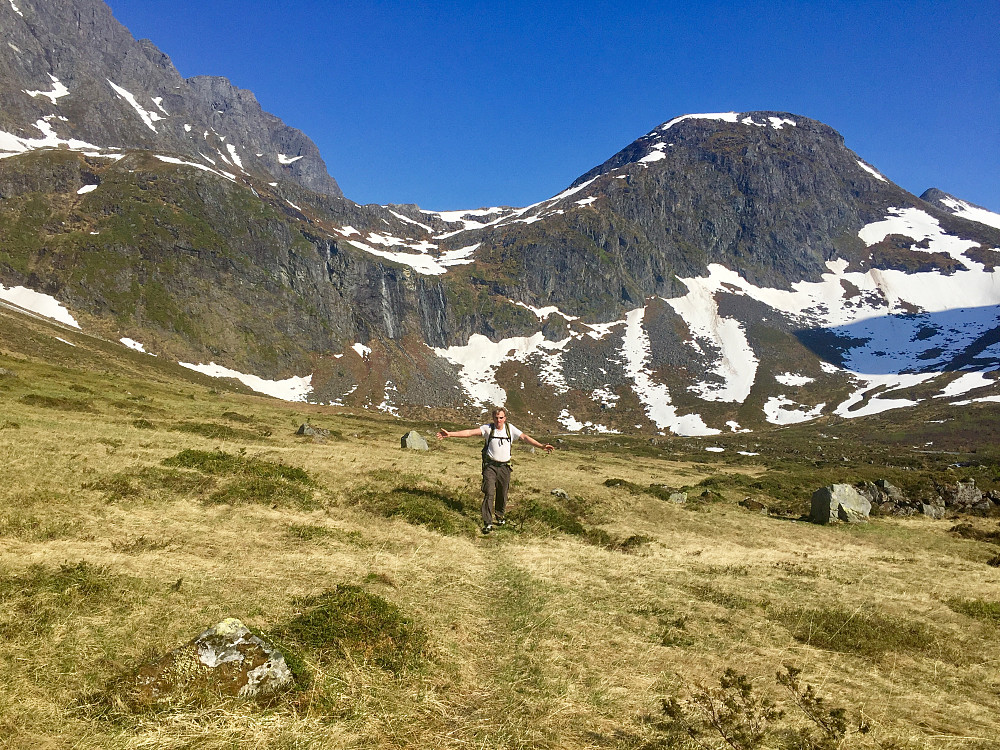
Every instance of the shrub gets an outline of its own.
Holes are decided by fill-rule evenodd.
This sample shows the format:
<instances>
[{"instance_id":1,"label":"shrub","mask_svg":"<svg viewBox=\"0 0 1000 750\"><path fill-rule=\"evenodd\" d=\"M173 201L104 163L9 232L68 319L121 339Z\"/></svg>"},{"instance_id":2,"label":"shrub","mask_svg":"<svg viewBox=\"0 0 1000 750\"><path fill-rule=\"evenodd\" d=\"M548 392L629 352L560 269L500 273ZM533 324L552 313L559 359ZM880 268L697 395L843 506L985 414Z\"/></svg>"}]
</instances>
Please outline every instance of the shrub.
<instances>
[{"instance_id":1,"label":"shrub","mask_svg":"<svg viewBox=\"0 0 1000 750\"><path fill-rule=\"evenodd\" d=\"M672 697L661 701L663 718L653 724L657 736L645 745L646 750L679 750L688 748L700 750L754 750L765 747L781 747L790 750L838 750L851 734L867 734L871 729L859 717L852 722L845 708L829 705L824 697L818 695L810 684L802 685L799 680L801 669L785 664L785 670L776 674L776 683L785 688L792 704L799 710L797 714L807 724L795 726L783 707L769 696L759 694L748 676L728 667L720 679L718 688L697 686L688 699L682 700Z\"/></svg>"}]
</instances>

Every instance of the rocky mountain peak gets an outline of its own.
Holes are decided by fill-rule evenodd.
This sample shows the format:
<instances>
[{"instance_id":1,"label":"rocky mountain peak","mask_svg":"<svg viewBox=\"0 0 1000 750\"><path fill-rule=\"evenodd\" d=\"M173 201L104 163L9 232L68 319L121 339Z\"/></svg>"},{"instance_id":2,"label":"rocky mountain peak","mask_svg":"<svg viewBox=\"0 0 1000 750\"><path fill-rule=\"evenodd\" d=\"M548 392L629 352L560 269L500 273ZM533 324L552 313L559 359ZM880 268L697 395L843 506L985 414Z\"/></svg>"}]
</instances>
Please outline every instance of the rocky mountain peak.
<instances>
[{"instance_id":1,"label":"rocky mountain peak","mask_svg":"<svg viewBox=\"0 0 1000 750\"><path fill-rule=\"evenodd\" d=\"M235 87L225 78L204 76L184 80L167 56L148 40L135 40L102 0L67 0L57 3L26 0L0 4L6 44L0 45L0 148L9 153L62 144L103 150L142 149L182 157L232 173L243 172L271 180L285 180L322 194L338 197L343 193L328 172L317 147L307 136L263 110L252 93Z\"/></svg>"}]
</instances>

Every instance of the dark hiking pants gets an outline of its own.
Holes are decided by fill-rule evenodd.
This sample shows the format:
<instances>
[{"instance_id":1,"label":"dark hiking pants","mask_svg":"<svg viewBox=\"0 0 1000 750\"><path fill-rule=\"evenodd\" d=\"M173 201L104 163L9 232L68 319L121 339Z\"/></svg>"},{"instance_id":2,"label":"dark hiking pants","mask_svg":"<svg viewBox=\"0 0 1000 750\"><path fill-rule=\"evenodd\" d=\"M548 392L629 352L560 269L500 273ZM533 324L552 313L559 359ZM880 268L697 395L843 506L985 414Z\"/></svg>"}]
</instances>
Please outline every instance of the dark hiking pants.
<instances>
[{"instance_id":1,"label":"dark hiking pants","mask_svg":"<svg viewBox=\"0 0 1000 750\"><path fill-rule=\"evenodd\" d=\"M493 525L496 518L503 517L505 511L509 487L511 472L510 466L506 464L485 463L483 467L483 476L482 491L484 495L482 506L482 514L484 525Z\"/></svg>"}]
</instances>

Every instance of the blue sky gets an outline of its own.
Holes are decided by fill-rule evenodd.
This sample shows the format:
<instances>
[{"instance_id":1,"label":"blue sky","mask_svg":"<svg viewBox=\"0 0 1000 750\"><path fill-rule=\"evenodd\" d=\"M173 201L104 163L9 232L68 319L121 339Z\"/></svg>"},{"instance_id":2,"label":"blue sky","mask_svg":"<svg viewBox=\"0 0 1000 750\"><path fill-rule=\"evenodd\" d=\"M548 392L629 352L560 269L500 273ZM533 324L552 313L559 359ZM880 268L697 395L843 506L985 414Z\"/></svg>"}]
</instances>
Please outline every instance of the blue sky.
<instances>
[{"instance_id":1,"label":"blue sky","mask_svg":"<svg viewBox=\"0 0 1000 750\"><path fill-rule=\"evenodd\" d=\"M383 2L367 1L109 0L115 15L138 38L147 37L170 56L182 75L219 74L254 92L264 108L310 135L347 196L360 203L412 203L438 210L535 203L559 192L579 176L664 121L685 113L761 110L785 111L821 120L842 133L848 146L898 184L916 194L934 186L1000 213L1000 1L951 2L597 2Z\"/></svg>"}]
</instances>

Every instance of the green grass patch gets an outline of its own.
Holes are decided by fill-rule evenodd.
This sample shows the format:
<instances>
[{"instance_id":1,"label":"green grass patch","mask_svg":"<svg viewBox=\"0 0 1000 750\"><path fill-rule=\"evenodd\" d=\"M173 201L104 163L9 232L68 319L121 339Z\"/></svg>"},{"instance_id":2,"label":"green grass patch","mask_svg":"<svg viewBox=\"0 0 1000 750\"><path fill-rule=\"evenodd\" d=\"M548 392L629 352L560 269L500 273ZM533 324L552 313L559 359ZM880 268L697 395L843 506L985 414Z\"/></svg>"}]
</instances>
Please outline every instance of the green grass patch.
<instances>
[{"instance_id":1,"label":"green grass patch","mask_svg":"<svg viewBox=\"0 0 1000 750\"><path fill-rule=\"evenodd\" d=\"M93 565L85 560L72 564L64 563L55 568L39 564L34 565L22 574L0 577L0 636L19 637L25 634L44 635L68 618L81 615L113 603L119 607L123 600L123 589L117 577L105 566Z\"/></svg>"},{"instance_id":2,"label":"green grass patch","mask_svg":"<svg viewBox=\"0 0 1000 750\"><path fill-rule=\"evenodd\" d=\"M199 472L201 476L185 477L182 473L175 476L174 482L190 482L189 487L200 492L207 491L219 479L222 485L206 498L208 503L238 505L250 503L291 506L309 510L320 506L314 495L316 483L305 470L245 455L245 453L231 454L221 451L205 451L188 449L162 461L165 467L189 469ZM181 491L181 486L177 486L174 491Z\"/></svg>"},{"instance_id":3,"label":"green grass patch","mask_svg":"<svg viewBox=\"0 0 1000 750\"><path fill-rule=\"evenodd\" d=\"M305 510L310 510L320 507L320 503L315 500L313 490L280 478L250 476L233 479L208 497L208 503L236 505L251 503L272 505L293 506Z\"/></svg>"},{"instance_id":4,"label":"green grass patch","mask_svg":"<svg viewBox=\"0 0 1000 750\"><path fill-rule=\"evenodd\" d=\"M213 488L216 483L214 479L196 472L153 466L148 466L132 471L118 472L84 484L83 488L103 491L106 502L120 502L135 499L140 497L164 494L179 496L201 495Z\"/></svg>"},{"instance_id":5,"label":"green grass patch","mask_svg":"<svg viewBox=\"0 0 1000 750\"><path fill-rule=\"evenodd\" d=\"M942 650L934 632L923 622L898 616L891 616L868 607L851 610L837 607L787 609L778 613L777 618L791 633L796 640L817 648L845 653L851 653L870 658L878 658L890 652L897 652L926 655Z\"/></svg>"},{"instance_id":6,"label":"green grass patch","mask_svg":"<svg viewBox=\"0 0 1000 750\"><path fill-rule=\"evenodd\" d=\"M65 520L58 520L50 518L41 518L32 514L25 514L23 510L8 509L7 513L0 518L0 536L34 542L46 541L69 538L74 536L78 523Z\"/></svg>"},{"instance_id":7,"label":"green grass patch","mask_svg":"<svg viewBox=\"0 0 1000 750\"><path fill-rule=\"evenodd\" d=\"M254 418L234 411L227 411L222 414L222 417L230 421L242 424L249 424L254 422Z\"/></svg>"},{"instance_id":8,"label":"green grass patch","mask_svg":"<svg viewBox=\"0 0 1000 750\"><path fill-rule=\"evenodd\" d=\"M207 451L192 449L187 449L161 462L166 466L193 469L208 475L254 477L270 479L279 479L308 486L315 486L314 480L303 469L248 456L241 452L237 454L230 454L223 451Z\"/></svg>"},{"instance_id":9,"label":"green grass patch","mask_svg":"<svg viewBox=\"0 0 1000 750\"><path fill-rule=\"evenodd\" d=\"M89 400L79 399L68 397L56 397L37 394L28 394L18 399L22 403L29 406L75 412L83 412L85 413L94 411L93 403Z\"/></svg>"},{"instance_id":10,"label":"green grass patch","mask_svg":"<svg viewBox=\"0 0 1000 750\"><path fill-rule=\"evenodd\" d=\"M957 599L953 598L945 602L952 610L970 617L1000 627L1000 602L989 601L980 599Z\"/></svg>"},{"instance_id":11,"label":"green grass patch","mask_svg":"<svg viewBox=\"0 0 1000 750\"><path fill-rule=\"evenodd\" d=\"M200 422L183 422L170 426L171 430L197 435L215 440L244 441L250 442L265 439L271 435L271 431L266 429L250 430L212 423Z\"/></svg>"},{"instance_id":12,"label":"green grass patch","mask_svg":"<svg viewBox=\"0 0 1000 750\"><path fill-rule=\"evenodd\" d=\"M289 524L285 531L287 537L292 540L306 543L324 540L335 540L358 546L365 546L365 537L358 531L349 531L312 524Z\"/></svg>"},{"instance_id":13,"label":"green grass patch","mask_svg":"<svg viewBox=\"0 0 1000 750\"><path fill-rule=\"evenodd\" d=\"M363 492L357 498L359 504L366 510L386 518L398 518L415 525L421 525L447 535L458 534L475 528L477 514L475 508L465 505L458 497L437 489L429 489L413 486L399 486L387 491L369 489Z\"/></svg>"},{"instance_id":14,"label":"green grass patch","mask_svg":"<svg viewBox=\"0 0 1000 750\"><path fill-rule=\"evenodd\" d=\"M277 635L313 652L322 660L326 661L349 655L353 660L373 664L395 674L417 665L423 655L427 640L426 633L394 604L357 586L341 584L334 590L317 595L295 600L295 605L305 610L276 631Z\"/></svg>"}]
</instances>

